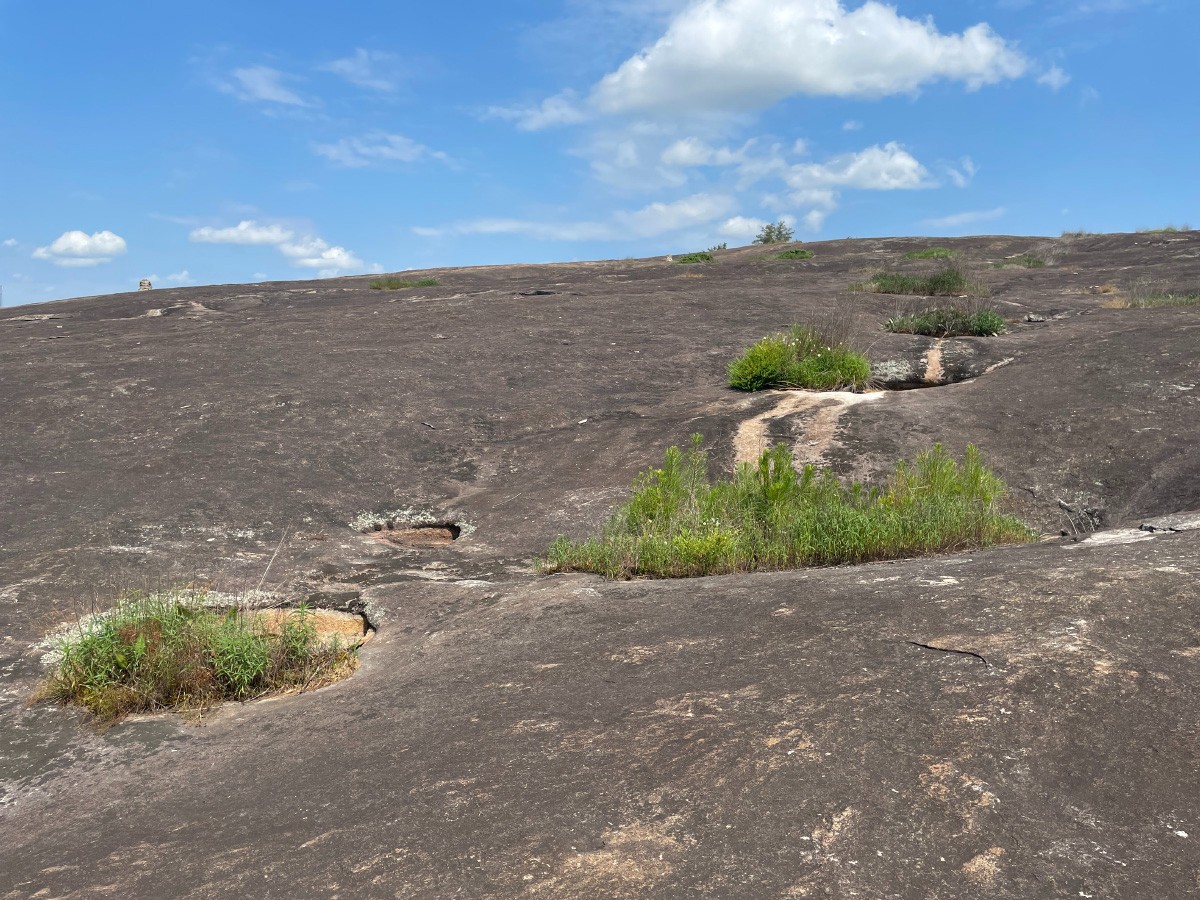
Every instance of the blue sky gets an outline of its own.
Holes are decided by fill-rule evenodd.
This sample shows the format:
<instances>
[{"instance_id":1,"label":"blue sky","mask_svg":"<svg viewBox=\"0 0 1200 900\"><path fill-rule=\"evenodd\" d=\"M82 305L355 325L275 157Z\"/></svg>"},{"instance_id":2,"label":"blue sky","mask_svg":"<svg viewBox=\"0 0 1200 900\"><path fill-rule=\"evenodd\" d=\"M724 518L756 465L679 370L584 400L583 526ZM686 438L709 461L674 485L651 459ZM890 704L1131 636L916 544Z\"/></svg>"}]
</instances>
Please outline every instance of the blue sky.
<instances>
[{"instance_id":1,"label":"blue sky","mask_svg":"<svg viewBox=\"0 0 1200 900\"><path fill-rule=\"evenodd\" d=\"M1193 0L738 0L566 0L436 3L239 2L66 4L0 0L0 275L6 305L133 289L146 276L158 287L312 277L452 265L634 257L748 243L763 222L785 218L801 239L880 235L1119 231L1200 221L1200 124L1194 92L1200 5Z\"/></svg>"}]
</instances>

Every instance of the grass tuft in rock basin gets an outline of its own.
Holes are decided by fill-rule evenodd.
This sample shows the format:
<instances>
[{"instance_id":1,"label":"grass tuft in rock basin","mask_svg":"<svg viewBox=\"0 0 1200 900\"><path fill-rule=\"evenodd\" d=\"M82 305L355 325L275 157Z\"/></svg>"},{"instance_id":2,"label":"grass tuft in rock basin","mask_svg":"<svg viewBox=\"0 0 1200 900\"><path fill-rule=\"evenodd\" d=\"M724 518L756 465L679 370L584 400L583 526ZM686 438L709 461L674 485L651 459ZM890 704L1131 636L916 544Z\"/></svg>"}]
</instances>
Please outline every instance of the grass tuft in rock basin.
<instances>
[{"instance_id":1,"label":"grass tuft in rock basin","mask_svg":"<svg viewBox=\"0 0 1200 900\"><path fill-rule=\"evenodd\" d=\"M167 710L199 712L228 700L242 701L287 690L313 688L336 681L351 673L357 665L357 649L319 639L311 608L301 606L275 619L276 624L252 611L206 607L203 595L177 594L129 595L106 613L88 618L55 644L53 669L37 698L83 705L102 722L114 721L128 714Z\"/></svg>"},{"instance_id":2,"label":"grass tuft in rock basin","mask_svg":"<svg viewBox=\"0 0 1200 900\"><path fill-rule=\"evenodd\" d=\"M601 534L578 542L561 536L552 544L541 566L545 572L585 571L612 578L696 576L886 560L1033 540L1034 532L1002 509L1008 492L1002 481L984 466L977 448L969 446L960 465L940 444L918 456L914 464L900 462L882 486L840 481L830 470L807 466L797 473L791 452L783 444L764 451L756 466L743 463L732 480L710 481L702 437L694 434L690 451L669 448L662 467L638 475L631 500L616 510Z\"/></svg>"},{"instance_id":3,"label":"grass tuft in rock basin","mask_svg":"<svg viewBox=\"0 0 1200 900\"><path fill-rule=\"evenodd\" d=\"M896 272L878 272L865 282L852 285L851 290L888 294L938 296L954 296L984 292L984 287L971 282L964 271L957 266L951 265L938 272L926 275L913 275Z\"/></svg>"},{"instance_id":4,"label":"grass tuft in rock basin","mask_svg":"<svg viewBox=\"0 0 1200 900\"><path fill-rule=\"evenodd\" d=\"M845 340L822 329L806 325L794 325L788 332L765 337L747 349L729 364L727 371L730 386L740 390L752 391L776 388L801 388L815 390L863 390L870 378L870 366L866 356L852 348Z\"/></svg>"},{"instance_id":5,"label":"grass tuft in rock basin","mask_svg":"<svg viewBox=\"0 0 1200 900\"><path fill-rule=\"evenodd\" d=\"M949 259L954 258L958 255L952 249L938 246L934 246L918 250L911 251L904 254L905 259L923 260L934 259Z\"/></svg>"},{"instance_id":6,"label":"grass tuft in rock basin","mask_svg":"<svg viewBox=\"0 0 1200 900\"><path fill-rule=\"evenodd\" d=\"M921 335L935 337L970 336L995 336L1004 330L1005 322L1002 316L993 309L968 310L952 306L925 309L894 316L884 322L883 329L889 332Z\"/></svg>"}]
</instances>

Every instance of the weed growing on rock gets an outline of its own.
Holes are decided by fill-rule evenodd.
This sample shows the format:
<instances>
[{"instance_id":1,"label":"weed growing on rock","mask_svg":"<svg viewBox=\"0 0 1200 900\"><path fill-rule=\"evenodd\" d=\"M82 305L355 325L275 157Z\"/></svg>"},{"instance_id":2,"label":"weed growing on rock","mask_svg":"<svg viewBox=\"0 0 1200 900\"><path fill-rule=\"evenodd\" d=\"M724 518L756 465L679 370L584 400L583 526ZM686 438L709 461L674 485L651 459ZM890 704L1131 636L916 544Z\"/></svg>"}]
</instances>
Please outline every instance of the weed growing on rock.
<instances>
[{"instance_id":1,"label":"weed growing on rock","mask_svg":"<svg viewBox=\"0 0 1200 900\"><path fill-rule=\"evenodd\" d=\"M1027 253L1016 257L1009 258L992 263L992 267L998 269L1018 267L1023 268L1042 268L1047 265L1046 260L1039 256Z\"/></svg>"},{"instance_id":2,"label":"weed growing on rock","mask_svg":"<svg viewBox=\"0 0 1200 900\"><path fill-rule=\"evenodd\" d=\"M204 595L182 594L127 595L108 613L88 618L55 646L53 669L38 697L83 705L103 721L112 721L132 713L166 710L201 711L226 700L246 700L283 690L320 686L348 675L357 665L356 649L319 639L310 609L302 605L271 626L251 611L206 606Z\"/></svg>"},{"instance_id":3,"label":"weed growing on rock","mask_svg":"<svg viewBox=\"0 0 1200 900\"><path fill-rule=\"evenodd\" d=\"M708 251L699 252L681 255L674 260L678 264L694 264L712 261L714 258L713 252Z\"/></svg>"},{"instance_id":4,"label":"weed growing on rock","mask_svg":"<svg viewBox=\"0 0 1200 900\"><path fill-rule=\"evenodd\" d=\"M439 282L434 278L424 278L416 280L408 280L392 277L373 279L369 284L370 289L379 290L395 290L419 287L429 287L438 286Z\"/></svg>"},{"instance_id":5,"label":"weed growing on rock","mask_svg":"<svg viewBox=\"0 0 1200 900\"><path fill-rule=\"evenodd\" d=\"M936 246L909 252L903 255L905 259L921 260L936 259L948 259L956 257L957 254L952 250L944 247Z\"/></svg>"},{"instance_id":6,"label":"weed growing on rock","mask_svg":"<svg viewBox=\"0 0 1200 900\"><path fill-rule=\"evenodd\" d=\"M917 312L893 316L884 322L884 330L895 333L903 333L939 337L964 336L994 336L1004 330L1005 324L1003 317L991 308L971 311L949 306L925 309Z\"/></svg>"},{"instance_id":7,"label":"weed growing on rock","mask_svg":"<svg viewBox=\"0 0 1200 900\"><path fill-rule=\"evenodd\" d=\"M1200 306L1200 290L1184 290L1143 281L1133 287L1128 297L1119 304L1122 308L1134 308L1138 309L1170 307Z\"/></svg>"},{"instance_id":8,"label":"weed growing on rock","mask_svg":"<svg viewBox=\"0 0 1200 900\"><path fill-rule=\"evenodd\" d=\"M957 266L949 266L943 270L929 275L913 275L895 272L881 272L873 275L868 281L851 286L853 290L892 294L938 296L953 296L981 292L983 288L970 282L965 272Z\"/></svg>"},{"instance_id":9,"label":"weed growing on rock","mask_svg":"<svg viewBox=\"0 0 1200 900\"><path fill-rule=\"evenodd\" d=\"M727 372L730 386L740 390L753 391L774 388L802 388L814 390L863 390L870 377L870 366L866 356L849 346L845 338L832 334L830 330L806 325L795 325L787 332L766 337L750 347L729 364Z\"/></svg>"},{"instance_id":10,"label":"weed growing on rock","mask_svg":"<svg viewBox=\"0 0 1200 900\"><path fill-rule=\"evenodd\" d=\"M978 449L969 445L961 465L939 444L910 464L899 462L883 486L842 482L829 470L806 466L797 473L791 452L783 444L764 451L756 465L742 464L732 480L709 481L707 456L700 436L694 434L689 452L673 446L666 452L663 468L646 470L635 480L633 498L617 509L600 535L578 542L559 536L541 563L545 572L586 571L612 578L683 577L863 562L1031 541L1034 532L1001 509L1008 491L1002 481L983 465Z\"/></svg>"},{"instance_id":11,"label":"weed growing on rock","mask_svg":"<svg viewBox=\"0 0 1200 900\"><path fill-rule=\"evenodd\" d=\"M772 258L783 260L806 260L811 259L815 256L813 252L804 248L791 248L774 254Z\"/></svg>"}]
</instances>

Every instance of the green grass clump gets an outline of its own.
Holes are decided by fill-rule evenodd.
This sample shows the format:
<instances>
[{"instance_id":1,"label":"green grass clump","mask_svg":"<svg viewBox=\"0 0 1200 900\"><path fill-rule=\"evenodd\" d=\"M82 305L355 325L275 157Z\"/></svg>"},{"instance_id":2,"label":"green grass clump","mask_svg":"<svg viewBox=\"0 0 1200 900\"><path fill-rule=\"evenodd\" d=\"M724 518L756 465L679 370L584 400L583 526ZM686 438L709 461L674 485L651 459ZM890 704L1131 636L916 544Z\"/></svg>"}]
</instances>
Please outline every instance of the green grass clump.
<instances>
[{"instance_id":1,"label":"green grass clump","mask_svg":"<svg viewBox=\"0 0 1200 900\"><path fill-rule=\"evenodd\" d=\"M806 260L811 259L815 256L813 252L804 248L790 248L774 254L772 258L783 260Z\"/></svg>"},{"instance_id":2,"label":"green grass clump","mask_svg":"<svg viewBox=\"0 0 1200 900\"><path fill-rule=\"evenodd\" d=\"M1003 317L991 309L970 311L952 307L938 307L895 316L885 321L883 328L888 332L913 334L937 337L965 336L994 336L1004 330L1005 324Z\"/></svg>"},{"instance_id":3,"label":"green grass clump","mask_svg":"<svg viewBox=\"0 0 1200 900\"><path fill-rule=\"evenodd\" d=\"M87 620L56 645L57 660L39 697L83 705L103 721L112 721L132 713L164 710L201 711L226 700L245 700L281 690L329 683L352 671L357 662L355 649L326 644L318 638L310 609L302 605L284 619L279 629L269 629L251 613L234 608L227 611L205 606L203 595L183 594L128 595L109 612Z\"/></svg>"},{"instance_id":4,"label":"green grass clump","mask_svg":"<svg viewBox=\"0 0 1200 900\"><path fill-rule=\"evenodd\" d=\"M874 275L866 282L855 286L855 289L887 294L956 296L978 290L977 286L971 284L962 270L956 266L949 266L943 270L929 275L912 275L895 272L881 272Z\"/></svg>"},{"instance_id":5,"label":"green grass clump","mask_svg":"<svg viewBox=\"0 0 1200 900\"><path fill-rule=\"evenodd\" d=\"M424 278L416 280L407 280L394 277L386 277L372 280L369 284L369 289L382 290L395 290L419 287L429 287L438 286L439 282L434 278Z\"/></svg>"},{"instance_id":6,"label":"green grass clump","mask_svg":"<svg viewBox=\"0 0 1200 900\"><path fill-rule=\"evenodd\" d=\"M904 254L904 258L917 260L940 259L948 259L953 258L957 255L954 251L948 248L935 246L920 250L912 251Z\"/></svg>"},{"instance_id":7,"label":"green grass clump","mask_svg":"<svg viewBox=\"0 0 1200 900\"><path fill-rule=\"evenodd\" d=\"M540 564L545 572L586 571L612 578L683 577L863 562L1031 541L1033 532L1002 509L1007 490L1002 481L984 466L977 448L969 446L961 465L939 444L919 456L914 464L899 463L882 486L842 482L829 471L807 466L797 473L791 452L783 444L764 451L756 465L742 464L732 480L709 481L707 455L697 434L688 453L672 446L666 453L663 468L646 470L635 480L633 498L616 510L600 535L576 542L560 535Z\"/></svg>"},{"instance_id":8,"label":"green grass clump","mask_svg":"<svg viewBox=\"0 0 1200 900\"><path fill-rule=\"evenodd\" d=\"M703 251L679 256L674 260L678 264L694 264L712 261L714 257L713 253L708 251Z\"/></svg>"},{"instance_id":9,"label":"green grass clump","mask_svg":"<svg viewBox=\"0 0 1200 900\"><path fill-rule=\"evenodd\" d=\"M812 327L796 324L787 333L768 336L748 348L736 359L730 363L727 370L730 386L740 390L753 391L774 388L803 388L813 390L830 390L845 389L861 391L870 379L870 366L866 357L842 342L827 340Z\"/></svg>"},{"instance_id":10,"label":"green grass clump","mask_svg":"<svg viewBox=\"0 0 1200 900\"><path fill-rule=\"evenodd\" d=\"M1045 259L1033 254L1025 254L1019 256L998 261L992 264L993 268L1001 269L1011 267L1036 268L1043 268L1047 264Z\"/></svg>"}]
</instances>

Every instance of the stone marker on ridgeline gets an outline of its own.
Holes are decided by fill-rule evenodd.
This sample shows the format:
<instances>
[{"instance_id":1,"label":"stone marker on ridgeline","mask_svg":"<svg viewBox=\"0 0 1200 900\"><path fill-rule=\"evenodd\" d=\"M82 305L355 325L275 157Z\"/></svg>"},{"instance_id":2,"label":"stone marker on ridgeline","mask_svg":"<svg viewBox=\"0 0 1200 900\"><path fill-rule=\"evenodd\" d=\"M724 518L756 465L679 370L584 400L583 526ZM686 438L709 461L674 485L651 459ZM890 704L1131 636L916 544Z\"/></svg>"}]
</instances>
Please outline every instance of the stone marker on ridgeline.
<instances>
[{"instance_id":1,"label":"stone marker on ridgeline","mask_svg":"<svg viewBox=\"0 0 1200 900\"><path fill-rule=\"evenodd\" d=\"M152 290L152 284L150 280L144 278L140 280L138 290L141 291L145 291Z\"/></svg>"}]
</instances>

